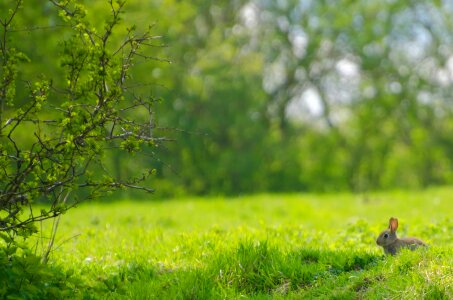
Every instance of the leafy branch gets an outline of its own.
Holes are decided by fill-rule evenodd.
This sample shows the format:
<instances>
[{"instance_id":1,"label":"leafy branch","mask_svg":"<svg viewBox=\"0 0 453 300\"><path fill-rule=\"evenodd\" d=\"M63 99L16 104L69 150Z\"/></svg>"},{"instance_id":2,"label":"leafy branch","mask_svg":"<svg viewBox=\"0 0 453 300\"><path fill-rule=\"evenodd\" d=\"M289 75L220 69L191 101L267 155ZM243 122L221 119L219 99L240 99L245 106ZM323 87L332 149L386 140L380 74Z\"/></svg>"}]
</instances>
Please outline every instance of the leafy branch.
<instances>
[{"instance_id":1,"label":"leafy branch","mask_svg":"<svg viewBox=\"0 0 453 300\"><path fill-rule=\"evenodd\" d=\"M19 60L25 63L28 59L25 54L7 44L15 42L8 34L18 31L13 28L14 19L19 14L22 1L17 1L6 20L0 20L0 40L2 72L0 87L0 232L6 232L10 237L19 236L26 237L36 232L35 222L60 216L83 200L96 198L106 193L121 189L135 189L147 192L155 191L144 183L155 172L148 166L144 166L140 176L118 179L103 166L114 155L132 155L149 147L155 147L168 139L153 135L154 121L153 112L154 98L135 94L132 89L130 73L137 60L146 60L155 58L148 52L154 47L152 42L160 37L152 35L152 26L139 34L134 26L127 29L121 42L117 43L125 1L109 1L111 14L102 30L93 27L87 19L85 9L77 0L49 0L59 13L65 24L59 27L70 29L71 37L61 41L61 63L66 77L63 87L42 76L38 81L26 81L28 100L23 105L15 96ZM35 213L33 203L37 200L44 200L51 205L47 208ZM45 260L53 244L49 244Z\"/></svg>"}]
</instances>

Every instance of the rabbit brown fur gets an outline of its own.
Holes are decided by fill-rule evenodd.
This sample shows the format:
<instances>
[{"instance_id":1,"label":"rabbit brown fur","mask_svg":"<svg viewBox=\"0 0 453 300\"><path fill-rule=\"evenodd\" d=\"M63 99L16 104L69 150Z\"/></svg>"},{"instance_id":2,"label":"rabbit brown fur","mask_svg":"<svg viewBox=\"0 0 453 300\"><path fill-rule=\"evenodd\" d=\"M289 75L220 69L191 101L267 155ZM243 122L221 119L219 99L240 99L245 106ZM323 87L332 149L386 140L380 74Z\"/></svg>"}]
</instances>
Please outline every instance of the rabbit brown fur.
<instances>
[{"instance_id":1,"label":"rabbit brown fur","mask_svg":"<svg viewBox=\"0 0 453 300\"><path fill-rule=\"evenodd\" d=\"M385 254L389 254L394 255L402 248L408 248L412 250L416 249L420 246L427 246L424 242L419 239L411 237L405 238L397 238L396 231L398 227L398 219L392 217L389 221L389 227L380 234L376 241L377 245L382 246L384 250Z\"/></svg>"}]
</instances>

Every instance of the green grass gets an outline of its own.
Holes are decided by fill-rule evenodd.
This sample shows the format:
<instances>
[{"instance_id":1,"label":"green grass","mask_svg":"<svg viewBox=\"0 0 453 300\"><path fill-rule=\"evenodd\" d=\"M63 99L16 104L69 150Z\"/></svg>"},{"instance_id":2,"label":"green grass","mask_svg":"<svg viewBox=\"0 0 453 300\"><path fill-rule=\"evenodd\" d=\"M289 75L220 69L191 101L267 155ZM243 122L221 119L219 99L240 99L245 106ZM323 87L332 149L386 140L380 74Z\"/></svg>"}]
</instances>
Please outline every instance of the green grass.
<instances>
[{"instance_id":1,"label":"green grass","mask_svg":"<svg viewBox=\"0 0 453 300\"><path fill-rule=\"evenodd\" d=\"M453 188L441 188L424 191L378 193L366 196L349 194L329 195L300 194L292 195L260 195L235 198L185 199L155 202L131 202L99 203L82 205L62 216L55 249L51 257L51 266L59 268L77 280L72 286L76 297L88 299L237 299L241 298L260 299L282 298L295 299L325 298L338 299L380 299L384 298L407 299L453 299L453 293ZM395 257L384 257L382 249L375 244L376 237L386 226L390 216L398 217L400 221L399 236L416 236L429 243L429 248L403 252ZM49 224L44 224L45 229L48 233Z\"/></svg>"}]
</instances>

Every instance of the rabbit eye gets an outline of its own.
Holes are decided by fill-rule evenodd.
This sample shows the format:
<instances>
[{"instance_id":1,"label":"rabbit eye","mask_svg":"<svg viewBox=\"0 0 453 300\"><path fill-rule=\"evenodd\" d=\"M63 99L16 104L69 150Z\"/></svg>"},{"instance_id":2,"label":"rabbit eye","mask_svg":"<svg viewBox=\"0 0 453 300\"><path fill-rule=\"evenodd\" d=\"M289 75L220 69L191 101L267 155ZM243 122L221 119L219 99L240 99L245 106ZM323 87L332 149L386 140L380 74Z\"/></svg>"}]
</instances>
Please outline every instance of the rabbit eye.
<instances>
[{"instance_id":1,"label":"rabbit eye","mask_svg":"<svg viewBox=\"0 0 453 300\"><path fill-rule=\"evenodd\" d=\"M388 238L389 236L386 232L384 235L384 238Z\"/></svg>"}]
</instances>

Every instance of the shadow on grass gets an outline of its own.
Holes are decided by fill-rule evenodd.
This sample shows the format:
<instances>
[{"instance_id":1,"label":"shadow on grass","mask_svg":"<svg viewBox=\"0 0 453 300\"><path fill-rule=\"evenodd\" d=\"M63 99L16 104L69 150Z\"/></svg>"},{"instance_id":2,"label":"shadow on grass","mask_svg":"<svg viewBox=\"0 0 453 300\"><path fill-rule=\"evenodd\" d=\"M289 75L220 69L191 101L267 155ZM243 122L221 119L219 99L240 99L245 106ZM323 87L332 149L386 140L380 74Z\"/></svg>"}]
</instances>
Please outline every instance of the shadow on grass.
<instances>
[{"instance_id":1,"label":"shadow on grass","mask_svg":"<svg viewBox=\"0 0 453 300\"><path fill-rule=\"evenodd\" d=\"M203 258L198 267L171 269L164 266L130 262L120 266L117 270L104 277L99 277L92 283L78 286L80 297L86 299L226 299L232 299L244 297L257 299L276 298L334 298L338 299L383 298L401 296L405 289L416 283L420 284L418 288L425 297L435 299L448 299L450 292L437 282L416 282L419 278L410 270L403 274L398 271L409 264L415 268L421 259L426 259L422 253L405 253L398 257L385 257L364 251L303 248L285 250L266 242L256 242L245 240L229 250Z\"/></svg>"},{"instance_id":2,"label":"shadow on grass","mask_svg":"<svg viewBox=\"0 0 453 300\"><path fill-rule=\"evenodd\" d=\"M213 265L218 269L222 270L222 275L216 278L222 285L232 287L236 290L248 294L256 294L263 293L270 294L274 292L286 293L290 290L296 290L312 285L321 279L346 273L362 271L372 267L379 263L381 257L365 252L343 251L336 251L307 248L296 249L286 253L271 245L266 242L255 244L251 242L240 243L236 252L220 255Z\"/></svg>"},{"instance_id":3,"label":"shadow on grass","mask_svg":"<svg viewBox=\"0 0 453 300\"><path fill-rule=\"evenodd\" d=\"M231 250L224 253L218 253L206 260L202 267L196 268L180 269L154 273L153 277L143 278L131 284L124 296L133 299L204 299L233 298L243 295L250 297L266 297L283 296L289 293L314 286L323 279L330 278L343 278L341 284L349 284L351 280L343 279L374 267L382 261L382 257L365 252L343 251L335 251L307 248L303 248L290 251L284 251L265 242L256 243L249 241L243 241ZM351 287L352 292L360 291L366 283L365 279L364 284Z\"/></svg>"}]
</instances>

